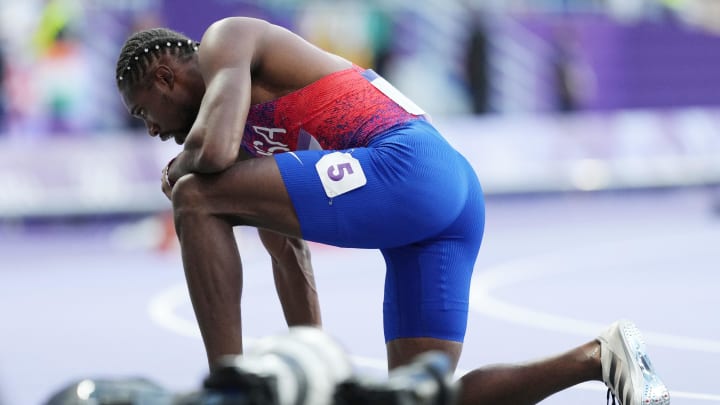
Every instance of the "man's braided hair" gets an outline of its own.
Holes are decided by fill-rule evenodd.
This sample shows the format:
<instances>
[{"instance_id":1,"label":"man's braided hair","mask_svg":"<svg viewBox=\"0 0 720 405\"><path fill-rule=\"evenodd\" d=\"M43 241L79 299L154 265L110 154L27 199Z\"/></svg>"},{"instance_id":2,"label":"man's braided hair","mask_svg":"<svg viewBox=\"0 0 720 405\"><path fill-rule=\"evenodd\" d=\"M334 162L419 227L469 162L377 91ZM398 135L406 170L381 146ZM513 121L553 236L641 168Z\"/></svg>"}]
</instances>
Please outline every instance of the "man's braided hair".
<instances>
[{"instance_id":1,"label":"man's braided hair","mask_svg":"<svg viewBox=\"0 0 720 405\"><path fill-rule=\"evenodd\" d=\"M130 88L139 82L144 76L149 66L162 55L168 53L176 56L183 60L189 59L198 49L199 44L183 34L166 28L153 28L135 33L128 38L123 46L116 65L116 83L119 90Z\"/></svg>"}]
</instances>

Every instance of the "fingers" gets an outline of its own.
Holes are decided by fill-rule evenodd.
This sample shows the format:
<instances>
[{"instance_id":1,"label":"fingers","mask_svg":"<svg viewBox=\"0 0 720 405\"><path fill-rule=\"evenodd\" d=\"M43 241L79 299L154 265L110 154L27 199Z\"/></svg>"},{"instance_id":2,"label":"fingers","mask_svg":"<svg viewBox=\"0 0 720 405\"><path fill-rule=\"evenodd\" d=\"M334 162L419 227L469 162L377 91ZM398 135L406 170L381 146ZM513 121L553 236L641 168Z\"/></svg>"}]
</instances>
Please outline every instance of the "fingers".
<instances>
[{"instance_id":1,"label":"fingers","mask_svg":"<svg viewBox=\"0 0 720 405\"><path fill-rule=\"evenodd\" d=\"M172 188L172 184L171 186L168 176L168 173L169 165L162 170L161 177L161 189L168 199L171 199Z\"/></svg>"}]
</instances>

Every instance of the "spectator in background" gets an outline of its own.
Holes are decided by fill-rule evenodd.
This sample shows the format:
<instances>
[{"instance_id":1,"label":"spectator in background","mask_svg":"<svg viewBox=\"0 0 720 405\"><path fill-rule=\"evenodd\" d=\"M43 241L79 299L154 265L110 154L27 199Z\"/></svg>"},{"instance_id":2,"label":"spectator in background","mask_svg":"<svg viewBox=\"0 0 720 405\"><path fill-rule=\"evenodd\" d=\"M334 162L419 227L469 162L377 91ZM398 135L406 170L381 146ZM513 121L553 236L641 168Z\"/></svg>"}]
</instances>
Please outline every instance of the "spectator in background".
<instances>
[{"instance_id":1,"label":"spectator in background","mask_svg":"<svg viewBox=\"0 0 720 405\"><path fill-rule=\"evenodd\" d=\"M472 101L472 112L475 114L483 114L489 112L490 108L489 103L488 41L486 29L480 17L476 17L473 22L469 32L466 60L467 77Z\"/></svg>"},{"instance_id":2,"label":"spectator in background","mask_svg":"<svg viewBox=\"0 0 720 405\"><path fill-rule=\"evenodd\" d=\"M72 0L49 0L44 6L37 26L32 36L32 43L37 59L33 67L33 80L39 104L37 115L29 118L36 121L36 130L51 133L73 133L88 129L93 119L90 107L94 101L89 96L91 83L86 79L90 76L90 61L81 41L82 35L81 25L82 17L82 9L80 2Z\"/></svg>"},{"instance_id":3,"label":"spectator in background","mask_svg":"<svg viewBox=\"0 0 720 405\"><path fill-rule=\"evenodd\" d=\"M377 17L376 10L370 5L359 2L338 1L325 3L312 3L306 6L298 16L297 23L299 34L321 48L339 55L361 66L375 67L377 53L376 46L377 41L387 41L386 28L381 25L386 23ZM337 15L343 15L343 19L338 19ZM380 49L388 43L383 42Z\"/></svg>"},{"instance_id":4,"label":"spectator in background","mask_svg":"<svg viewBox=\"0 0 720 405\"><path fill-rule=\"evenodd\" d=\"M383 9L378 7L374 7L369 12L368 20L369 28L369 33L371 38L372 58L372 65L374 69L379 75L386 75L386 68L392 58L394 50L393 47L393 39L394 21L390 13Z\"/></svg>"},{"instance_id":5,"label":"spectator in background","mask_svg":"<svg viewBox=\"0 0 720 405\"><path fill-rule=\"evenodd\" d=\"M581 109L586 100L594 93L594 75L592 69L582 55L581 46L577 38L578 34L573 28L564 21L554 30L554 51L551 61L555 92L555 110L563 113L576 111Z\"/></svg>"}]
</instances>

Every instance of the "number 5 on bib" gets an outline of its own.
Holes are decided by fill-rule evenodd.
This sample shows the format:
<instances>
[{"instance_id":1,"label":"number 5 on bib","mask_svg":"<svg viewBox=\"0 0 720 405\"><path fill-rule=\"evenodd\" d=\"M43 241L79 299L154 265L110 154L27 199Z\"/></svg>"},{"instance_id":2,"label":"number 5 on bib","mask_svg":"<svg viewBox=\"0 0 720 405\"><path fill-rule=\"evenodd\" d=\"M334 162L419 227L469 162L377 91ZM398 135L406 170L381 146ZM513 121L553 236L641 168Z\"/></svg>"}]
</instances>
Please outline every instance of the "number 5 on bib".
<instances>
[{"instance_id":1,"label":"number 5 on bib","mask_svg":"<svg viewBox=\"0 0 720 405\"><path fill-rule=\"evenodd\" d=\"M353 157L350 153L338 152L333 152L323 156L315 165L325 191L328 197L332 198L363 186L367 183L366 178L359 161Z\"/></svg>"}]
</instances>

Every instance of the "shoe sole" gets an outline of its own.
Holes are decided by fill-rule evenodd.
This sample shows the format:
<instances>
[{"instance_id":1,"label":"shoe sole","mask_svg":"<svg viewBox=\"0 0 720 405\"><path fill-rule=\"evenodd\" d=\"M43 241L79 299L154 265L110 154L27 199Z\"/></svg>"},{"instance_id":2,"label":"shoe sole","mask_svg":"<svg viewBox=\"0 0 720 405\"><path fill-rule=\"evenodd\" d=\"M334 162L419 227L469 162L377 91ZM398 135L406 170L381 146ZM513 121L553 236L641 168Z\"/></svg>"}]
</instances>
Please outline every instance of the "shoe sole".
<instances>
[{"instance_id":1,"label":"shoe sole","mask_svg":"<svg viewBox=\"0 0 720 405\"><path fill-rule=\"evenodd\" d=\"M640 331L632 322L625 321L619 323L618 327L625 356L632 361L631 370L631 374L632 380L637 380L639 375L642 383L642 387L634 387L634 391L639 388L643 389L640 405L670 405L670 396L666 387L657 375L647 354L647 350L645 341ZM633 405L629 403L621 402L622 405Z\"/></svg>"}]
</instances>

